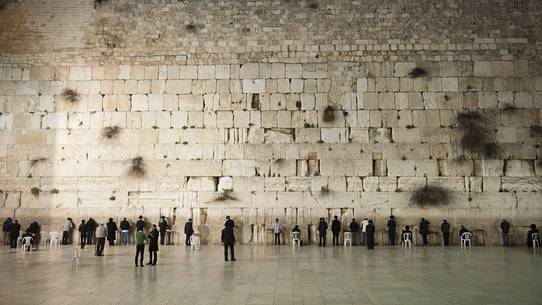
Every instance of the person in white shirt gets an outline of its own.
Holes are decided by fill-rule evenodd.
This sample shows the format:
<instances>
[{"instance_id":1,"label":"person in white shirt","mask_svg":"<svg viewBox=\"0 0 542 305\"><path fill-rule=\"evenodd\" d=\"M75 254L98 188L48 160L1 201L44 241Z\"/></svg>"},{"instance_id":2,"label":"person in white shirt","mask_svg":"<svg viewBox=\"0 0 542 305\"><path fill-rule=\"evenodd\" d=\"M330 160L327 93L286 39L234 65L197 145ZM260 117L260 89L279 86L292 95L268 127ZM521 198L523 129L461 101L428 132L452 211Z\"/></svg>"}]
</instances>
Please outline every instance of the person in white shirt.
<instances>
[{"instance_id":1,"label":"person in white shirt","mask_svg":"<svg viewBox=\"0 0 542 305\"><path fill-rule=\"evenodd\" d=\"M67 218L63 224L63 229L62 244L65 245L69 244L69 238L71 231L73 227L72 219L71 218Z\"/></svg>"},{"instance_id":2,"label":"person in white shirt","mask_svg":"<svg viewBox=\"0 0 542 305\"><path fill-rule=\"evenodd\" d=\"M278 219L275 220L277 221L273 224L274 238L274 244L277 245L277 244L280 245L280 240L281 226Z\"/></svg>"},{"instance_id":3,"label":"person in white shirt","mask_svg":"<svg viewBox=\"0 0 542 305\"><path fill-rule=\"evenodd\" d=\"M361 222L362 236L362 245L364 246L366 243L366 228L369 223L369 222L368 218L363 218L365 219Z\"/></svg>"}]
</instances>

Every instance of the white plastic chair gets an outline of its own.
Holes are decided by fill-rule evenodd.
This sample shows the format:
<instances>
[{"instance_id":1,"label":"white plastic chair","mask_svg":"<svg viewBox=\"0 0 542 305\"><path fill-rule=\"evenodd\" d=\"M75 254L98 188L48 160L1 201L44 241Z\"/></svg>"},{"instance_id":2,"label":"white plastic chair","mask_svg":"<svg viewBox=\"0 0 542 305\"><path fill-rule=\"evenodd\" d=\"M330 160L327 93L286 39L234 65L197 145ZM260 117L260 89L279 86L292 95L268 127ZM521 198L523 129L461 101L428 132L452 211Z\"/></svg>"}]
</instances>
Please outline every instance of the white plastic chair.
<instances>
[{"instance_id":1,"label":"white plastic chair","mask_svg":"<svg viewBox=\"0 0 542 305\"><path fill-rule=\"evenodd\" d=\"M539 239L539 233L533 233L532 236L533 249L536 248L540 248Z\"/></svg>"},{"instance_id":2,"label":"white plastic chair","mask_svg":"<svg viewBox=\"0 0 542 305\"><path fill-rule=\"evenodd\" d=\"M45 246L47 244L48 238L48 233L45 231L41 231L40 234L40 244Z\"/></svg>"},{"instance_id":3,"label":"white plastic chair","mask_svg":"<svg viewBox=\"0 0 542 305\"><path fill-rule=\"evenodd\" d=\"M462 247L467 247L467 243L468 243L468 247L471 247L472 243L471 241L472 233L470 232L464 232L460 237L461 248Z\"/></svg>"},{"instance_id":4,"label":"white plastic chair","mask_svg":"<svg viewBox=\"0 0 542 305\"><path fill-rule=\"evenodd\" d=\"M58 246L60 243L59 233L54 231L50 232L49 231L50 245L51 246Z\"/></svg>"},{"instance_id":5,"label":"white plastic chair","mask_svg":"<svg viewBox=\"0 0 542 305\"><path fill-rule=\"evenodd\" d=\"M345 232L344 235L344 245L346 248L347 244L348 242L350 247L352 246L352 233L350 232Z\"/></svg>"},{"instance_id":6,"label":"white plastic chair","mask_svg":"<svg viewBox=\"0 0 542 305\"><path fill-rule=\"evenodd\" d=\"M402 238L403 236L402 244L405 248L407 247L411 248L412 246L412 233L403 233Z\"/></svg>"},{"instance_id":7,"label":"white plastic chair","mask_svg":"<svg viewBox=\"0 0 542 305\"><path fill-rule=\"evenodd\" d=\"M300 247L300 232L292 232L292 246L295 250L296 247Z\"/></svg>"},{"instance_id":8,"label":"white plastic chair","mask_svg":"<svg viewBox=\"0 0 542 305\"><path fill-rule=\"evenodd\" d=\"M73 248L72 251L72 255L70 261L72 270L73 269L76 267L77 261L78 259L80 262L81 258L80 253L78 248Z\"/></svg>"},{"instance_id":9,"label":"white plastic chair","mask_svg":"<svg viewBox=\"0 0 542 305\"><path fill-rule=\"evenodd\" d=\"M193 234L190 238L191 250L199 250L200 248L200 239L199 235Z\"/></svg>"},{"instance_id":10,"label":"white plastic chair","mask_svg":"<svg viewBox=\"0 0 542 305\"><path fill-rule=\"evenodd\" d=\"M23 238L22 239L21 252L22 256L25 256L27 251L32 251L32 242L33 238L31 236L27 236Z\"/></svg>"}]
</instances>

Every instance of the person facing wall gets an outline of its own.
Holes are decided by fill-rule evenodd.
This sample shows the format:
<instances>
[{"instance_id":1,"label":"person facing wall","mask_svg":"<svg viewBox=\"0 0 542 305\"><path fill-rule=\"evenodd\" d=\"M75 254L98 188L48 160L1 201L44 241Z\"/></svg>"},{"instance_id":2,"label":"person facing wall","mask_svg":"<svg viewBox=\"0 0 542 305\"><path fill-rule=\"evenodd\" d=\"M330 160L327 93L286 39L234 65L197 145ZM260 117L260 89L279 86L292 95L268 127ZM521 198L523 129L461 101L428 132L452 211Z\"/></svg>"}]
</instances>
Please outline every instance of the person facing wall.
<instances>
[{"instance_id":1,"label":"person facing wall","mask_svg":"<svg viewBox=\"0 0 542 305\"><path fill-rule=\"evenodd\" d=\"M274 244L277 245L277 244L280 245L281 243L280 238L281 230L281 226L279 222L279 219L276 219L274 224L273 222L274 241Z\"/></svg>"},{"instance_id":2,"label":"person facing wall","mask_svg":"<svg viewBox=\"0 0 542 305\"><path fill-rule=\"evenodd\" d=\"M319 247L326 247L326 238L328 226L324 219L325 218L320 218L320 220L317 229L319 237Z\"/></svg>"}]
</instances>

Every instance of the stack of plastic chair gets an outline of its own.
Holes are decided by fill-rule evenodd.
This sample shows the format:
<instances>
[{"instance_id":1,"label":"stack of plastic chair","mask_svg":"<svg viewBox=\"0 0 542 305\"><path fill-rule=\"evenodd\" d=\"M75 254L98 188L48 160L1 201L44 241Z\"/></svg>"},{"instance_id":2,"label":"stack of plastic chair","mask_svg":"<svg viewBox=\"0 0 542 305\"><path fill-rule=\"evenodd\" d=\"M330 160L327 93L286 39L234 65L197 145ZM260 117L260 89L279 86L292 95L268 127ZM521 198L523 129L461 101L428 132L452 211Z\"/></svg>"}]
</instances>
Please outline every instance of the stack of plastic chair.
<instances>
[{"instance_id":1,"label":"stack of plastic chair","mask_svg":"<svg viewBox=\"0 0 542 305\"><path fill-rule=\"evenodd\" d=\"M351 248L352 244L352 233L350 232L345 232L344 235L344 246L346 247L348 243Z\"/></svg>"},{"instance_id":2,"label":"stack of plastic chair","mask_svg":"<svg viewBox=\"0 0 542 305\"><path fill-rule=\"evenodd\" d=\"M49 233L50 242L50 246L58 246L60 244L60 240L59 233L54 231L53 231Z\"/></svg>"},{"instance_id":3,"label":"stack of plastic chair","mask_svg":"<svg viewBox=\"0 0 542 305\"><path fill-rule=\"evenodd\" d=\"M298 247L300 247L300 232L292 232L292 246L294 249Z\"/></svg>"},{"instance_id":4,"label":"stack of plastic chair","mask_svg":"<svg viewBox=\"0 0 542 305\"><path fill-rule=\"evenodd\" d=\"M461 248L462 247L467 247L467 243L469 248L470 247L472 246L471 238L472 236L472 233L468 232L464 232L460 237Z\"/></svg>"},{"instance_id":5,"label":"stack of plastic chair","mask_svg":"<svg viewBox=\"0 0 542 305\"><path fill-rule=\"evenodd\" d=\"M412 233L403 233L403 237L402 244L405 248L407 247L411 248L412 246Z\"/></svg>"},{"instance_id":6,"label":"stack of plastic chair","mask_svg":"<svg viewBox=\"0 0 542 305\"><path fill-rule=\"evenodd\" d=\"M193 234L190 238L191 250L199 250L200 248L200 239L199 234Z\"/></svg>"}]
</instances>

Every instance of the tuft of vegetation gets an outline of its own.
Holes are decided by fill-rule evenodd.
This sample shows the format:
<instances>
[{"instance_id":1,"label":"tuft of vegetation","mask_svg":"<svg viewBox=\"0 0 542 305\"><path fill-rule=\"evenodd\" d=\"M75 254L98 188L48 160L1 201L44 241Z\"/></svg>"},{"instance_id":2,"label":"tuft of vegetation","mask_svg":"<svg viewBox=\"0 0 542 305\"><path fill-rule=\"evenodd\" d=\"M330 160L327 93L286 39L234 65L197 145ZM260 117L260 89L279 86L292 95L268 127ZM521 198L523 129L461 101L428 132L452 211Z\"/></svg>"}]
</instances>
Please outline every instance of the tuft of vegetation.
<instances>
[{"instance_id":1,"label":"tuft of vegetation","mask_svg":"<svg viewBox=\"0 0 542 305\"><path fill-rule=\"evenodd\" d=\"M221 193L216 197L214 201L220 202L229 201L236 201L238 200L236 197L232 196L233 189L223 189Z\"/></svg>"},{"instance_id":2,"label":"tuft of vegetation","mask_svg":"<svg viewBox=\"0 0 542 305\"><path fill-rule=\"evenodd\" d=\"M53 194L58 194L59 192L59 190L55 188L53 190L52 188L50 192Z\"/></svg>"},{"instance_id":3,"label":"tuft of vegetation","mask_svg":"<svg viewBox=\"0 0 542 305\"><path fill-rule=\"evenodd\" d=\"M318 9L319 7L319 6L318 2L314 1L311 2L307 4L307 8L312 9Z\"/></svg>"},{"instance_id":4,"label":"tuft of vegetation","mask_svg":"<svg viewBox=\"0 0 542 305\"><path fill-rule=\"evenodd\" d=\"M411 78L417 78L424 77L428 75L428 73L425 69L418 67L414 68L408 73L408 75Z\"/></svg>"},{"instance_id":5,"label":"tuft of vegetation","mask_svg":"<svg viewBox=\"0 0 542 305\"><path fill-rule=\"evenodd\" d=\"M74 90L69 88L65 88L61 94L63 98L67 101L71 103L75 103L79 101L79 96L78 92Z\"/></svg>"},{"instance_id":6,"label":"tuft of vegetation","mask_svg":"<svg viewBox=\"0 0 542 305\"><path fill-rule=\"evenodd\" d=\"M30 161L30 166L33 167L42 162L48 161L47 160L47 158L35 158Z\"/></svg>"},{"instance_id":7,"label":"tuft of vegetation","mask_svg":"<svg viewBox=\"0 0 542 305\"><path fill-rule=\"evenodd\" d=\"M121 128L118 126L107 126L109 127L105 127L102 131L102 138L106 139L110 139L118 137L117 136L120 132Z\"/></svg>"},{"instance_id":8,"label":"tuft of vegetation","mask_svg":"<svg viewBox=\"0 0 542 305\"><path fill-rule=\"evenodd\" d=\"M495 158L500 154L501 150L499 146L491 141L490 130L485 117L479 111L463 111L458 114L456 118L457 125L462 129L462 135L460 139L460 146L466 151L479 154L487 158Z\"/></svg>"},{"instance_id":9,"label":"tuft of vegetation","mask_svg":"<svg viewBox=\"0 0 542 305\"><path fill-rule=\"evenodd\" d=\"M335 119L335 109L333 106L329 105L324 110L323 117L323 121L326 122L333 122Z\"/></svg>"},{"instance_id":10,"label":"tuft of vegetation","mask_svg":"<svg viewBox=\"0 0 542 305\"><path fill-rule=\"evenodd\" d=\"M185 29L189 32L195 32L199 30L204 28L204 26L202 25L198 25L192 22L189 23L185 25Z\"/></svg>"},{"instance_id":11,"label":"tuft of vegetation","mask_svg":"<svg viewBox=\"0 0 542 305\"><path fill-rule=\"evenodd\" d=\"M109 198L110 201L115 201L116 199L116 197L114 196L112 196L110 197Z\"/></svg>"},{"instance_id":12,"label":"tuft of vegetation","mask_svg":"<svg viewBox=\"0 0 542 305\"><path fill-rule=\"evenodd\" d=\"M323 194L328 194L330 191L328 186L321 186L320 193Z\"/></svg>"},{"instance_id":13,"label":"tuft of vegetation","mask_svg":"<svg viewBox=\"0 0 542 305\"><path fill-rule=\"evenodd\" d=\"M130 167L128 173L129 176L136 177L141 178L139 177L144 177L146 172L145 170L145 166L143 162L143 158L139 156L130 160Z\"/></svg>"},{"instance_id":14,"label":"tuft of vegetation","mask_svg":"<svg viewBox=\"0 0 542 305\"><path fill-rule=\"evenodd\" d=\"M305 122L304 125L305 128L315 128L315 124L310 124L312 123Z\"/></svg>"},{"instance_id":15,"label":"tuft of vegetation","mask_svg":"<svg viewBox=\"0 0 542 305\"><path fill-rule=\"evenodd\" d=\"M42 190L38 187L32 187L30 191L31 191L31 193L33 196L38 197L41 191Z\"/></svg>"},{"instance_id":16,"label":"tuft of vegetation","mask_svg":"<svg viewBox=\"0 0 542 305\"><path fill-rule=\"evenodd\" d=\"M422 207L429 206L433 206L448 205L451 200L451 192L447 189L443 187L437 186L428 186L421 187L414 190L410 199L410 203L414 205Z\"/></svg>"},{"instance_id":17,"label":"tuft of vegetation","mask_svg":"<svg viewBox=\"0 0 542 305\"><path fill-rule=\"evenodd\" d=\"M94 0L94 8L96 9L103 4L107 3L111 0Z\"/></svg>"}]
</instances>

